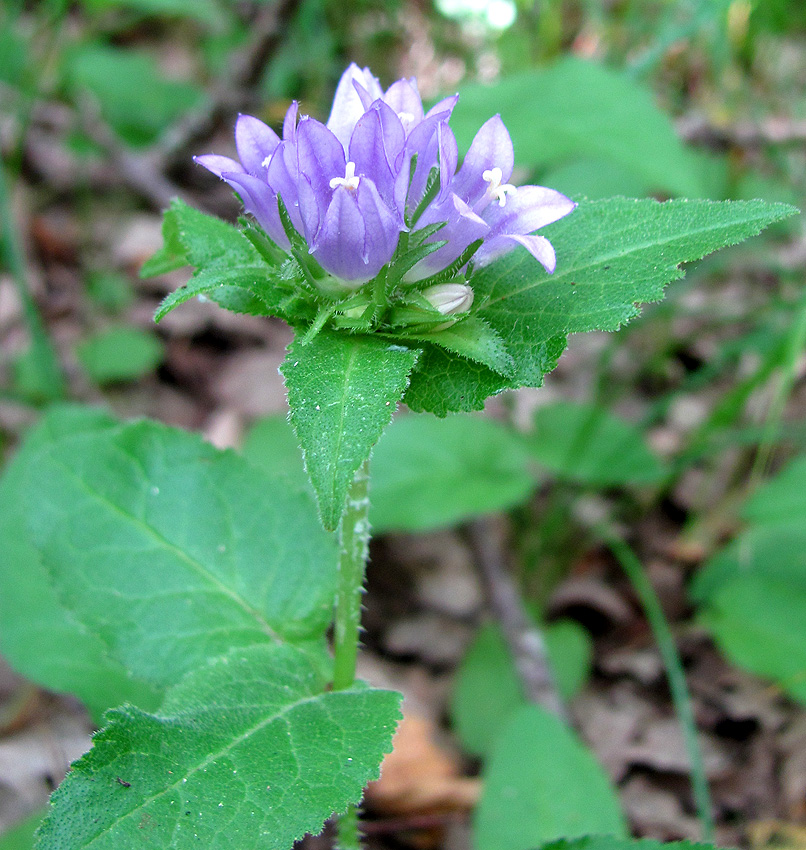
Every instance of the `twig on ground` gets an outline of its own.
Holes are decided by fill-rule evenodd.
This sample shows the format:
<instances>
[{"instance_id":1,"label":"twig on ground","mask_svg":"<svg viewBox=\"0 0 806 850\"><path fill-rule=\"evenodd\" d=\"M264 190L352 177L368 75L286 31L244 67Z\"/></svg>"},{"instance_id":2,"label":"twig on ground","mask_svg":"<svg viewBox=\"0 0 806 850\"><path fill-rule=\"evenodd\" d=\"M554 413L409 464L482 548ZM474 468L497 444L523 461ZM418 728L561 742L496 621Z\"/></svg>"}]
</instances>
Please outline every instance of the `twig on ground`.
<instances>
[{"instance_id":1,"label":"twig on ground","mask_svg":"<svg viewBox=\"0 0 806 850\"><path fill-rule=\"evenodd\" d=\"M527 698L565 720L569 720L567 712L560 698L549 663L545 641L541 632L530 620L521 597L506 564L506 530L503 517L487 517L475 521L469 525L469 535L486 587L491 606L499 622L514 659Z\"/></svg>"}]
</instances>

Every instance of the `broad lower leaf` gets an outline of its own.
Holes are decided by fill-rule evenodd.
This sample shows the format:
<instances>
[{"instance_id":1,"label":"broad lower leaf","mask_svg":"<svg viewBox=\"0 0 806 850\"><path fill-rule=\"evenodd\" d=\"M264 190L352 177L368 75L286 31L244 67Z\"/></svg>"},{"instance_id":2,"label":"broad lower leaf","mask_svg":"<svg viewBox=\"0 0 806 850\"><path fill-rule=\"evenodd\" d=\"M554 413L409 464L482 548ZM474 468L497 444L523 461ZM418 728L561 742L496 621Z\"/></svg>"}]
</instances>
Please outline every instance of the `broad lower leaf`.
<instances>
[{"instance_id":1,"label":"broad lower leaf","mask_svg":"<svg viewBox=\"0 0 806 850\"><path fill-rule=\"evenodd\" d=\"M387 429L374 452L371 469L372 505L370 515L373 528L379 531L396 530L424 530L448 526L478 515L507 509L527 499L535 485L535 479L529 472L529 458L519 434L491 420L467 416L455 416L442 420L429 416L399 416Z\"/></svg>"},{"instance_id":2,"label":"broad lower leaf","mask_svg":"<svg viewBox=\"0 0 806 850\"><path fill-rule=\"evenodd\" d=\"M756 525L767 524L777 524L793 522L802 522L806 530L806 454L794 459L772 480L766 484L748 500L742 511L742 516Z\"/></svg>"},{"instance_id":3,"label":"broad lower leaf","mask_svg":"<svg viewBox=\"0 0 806 850\"><path fill-rule=\"evenodd\" d=\"M466 653L458 670L451 704L451 714L455 729L466 751L485 758L495 746L498 738L515 712L526 704L519 675L510 651L498 624L488 624L481 628ZM589 675L592 655L592 641L587 632L573 620L561 620L545 627L542 631L555 681L561 698L566 701L571 700L584 684Z\"/></svg>"},{"instance_id":4,"label":"broad lower leaf","mask_svg":"<svg viewBox=\"0 0 806 850\"><path fill-rule=\"evenodd\" d=\"M311 497L292 488L285 479L271 478L230 451L218 451L195 436L151 422L141 422L57 440L29 456L22 487L22 502L30 536L50 573L61 602L86 629L102 640L111 655L133 674L161 688L174 683L189 670L233 647L284 640L320 643L331 618L336 556L334 542L320 527Z\"/></svg>"},{"instance_id":5,"label":"broad lower leaf","mask_svg":"<svg viewBox=\"0 0 806 850\"><path fill-rule=\"evenodd\" d=\"M534 431L529 435L527 444L534 458L561 478L595 486L609 486L630 483L649 483L658 481L664 474L664 468L657 456L650 450L640 429L600 407L592 405L561 401L538 408L534 417Z\"/></svg>"},{"instance_id":6,"label":"broad lower leaf","mask_svg":"<svg viewBox=\"0 0 806 850\"><path fill-rule=\"evenodd\" d=\"M764 576L741 576L722 585L710 600L701 617L710 630L720 648L733 662L755 674L772 679L793 697L806 704L806 571L799 584Z\"/></svg>"},{"instance_id":7,"label":"broad lower leaf","mask_svg":"<svg viewBox=\"0 0 806 850\"><path fill-rule=\"evenodd\" d=\"M93 749L75 764L53 798L49 815L37 835L40 850L121 850L180 850L202 847L212 850L287 850L307 832L317 833L330 815L359 800L365 783L377 777L382 756L391 749L391 740L399 715L399 694L360 687L340 692L323 692L324 681L302 652L289 646L259 646L237 650L195 671L170 691L158 714L149 714L127 705L107 713L108 725L95 736Z\"/></svg>"},{"instance_id":8,"label":"broad lower leaf","mask_svg":"<svg viewBox=\"0 0 806 850\"><path fill-rule=\"evenodd\" d=\"M88 92L98 104L105 120L131 145L148 145L173 121L190 110L201 107L206 99L203 90L192 83L169 79L160 70L155 59L145 52L105 45L92 40L68 52L67 56L66 79L78 100Z\"/></svg>"},{"instance_id":9,"label":"broad lower leaf","mask_svg":"<svg viewBox=\"0 0 806 850\"><path fill-rule=\"evenodd\" d=\"M652 92L621 72L575 58L566 58L549 67L506 77L493 85L469 85L462 88L460 99L452 115L451 125L463 150L467 150L479 124L479 115L500 114L512 136L517 164L535 168L594 159L623 171L622 182L611 184L612 194L625 195L635 192L645 196L657 191L702 198L704 189L695 157L681 142L669 117L656 106ZM540 119L535 121L535 104L540 104Z\"/></svg>"},{"instance_id":10,"label":"broad lower leaf","mask_svg":"<svg viewBox=\"0 0 806 850\"><path fill-rule=\"evenodd\" d=\"M161 696L157 690L129 674L120 663L110 658L102 640L87 630L62 604L51 582L51 578L27 532L25 510L21 498L26 472L37 452L81 432L103 432L119 424L103 413L89 408L61 407L50 411L39 425L31 431L0 479L0 632L0 650L17 671L50 690L74 694L85 703L97 721L109 707L129 701L148 709L157 707Z\"/></svg>"},{"instance_id":11,"label":"broad lower leaf","mask_svg":"<svg viewBox=\"0 0 806 850\"><path fill-rule=\"evenodd\" d=\"M699 618L709 629L720 648L734 663L758 675L770 678L796 699L806 703L806 519L803 489L806 479L806 467L803 456L794 460L753 496L741 511L750 522L749 527L709 560L694 578L691 595L700 606Z\"/></svg>"},{"instance_id":12,"label":"broad lower leaf","mask_svg":"<svg viewBox=\"0 0 806 850\"><path fill-rule=\"evenodd\" d=\"M618 198L581 203L573 213L540 231L553 243L558 259L556 272L549 276L525 250L518 249L474 275L471 282L482 307L478 313L503 337L516 365L515 384L539 387L546 371L556 364L558 337L591 330L615 330L640 313L639 303L659 300L667 283L683 276L680 265L759 233L765 226L798 212L791 206L761 202L657 201Z\"/></svg>"},{"instance_id":13,"label":"broad lower leaf","mask_svg":"<svg viewBox=\"0 0 806 850\"><path fill-rule=\"evenodd\" d=\"M483 775L483 791L474 819L474 846L479 850L530 850L558 838L597 834L608 834L625 837L626 828L616 795L607 777L592 754L560 720L535 705L526 705L517 712L499 736Z\"/></svg>"},{"instance_id":14,"label":"broad lower leaf","mask_svg":"<svg viewBox=\"0 0 806 850\"><path fill-rule=\"evenodd\" d=\"M369 456L382 431L388 424L409 382L409 375L417 360L418 352L389 342L380 338L323 331L305 345L297 338L289 347L287 356L281 368L288 390L291 423L301 443L306 467L318 499L322 521L327 529L336 529L340 520L347 492L357 470Z\"/></svg>"},{"instance_id":15,"label":"broad lower leaf","mask_svg":"<svg viewBox=\"0 0 806 850\"><path fill-rule=\"evenodd\" d=\"M164 353L162 343L153 334L135 327L123 326L105 330L86 339L77 348L78 358L92 381L101 385L116 382L136 379L154 370L162 360Z\"/></svg>"},{"instance_id":16,"label":"broad lower leaf","mask_svg":"<svg viewBox=\"0 0 806 850\"><path fill-rule=\"evenodd\" d=\"M255 423L246 435L241 453L252 463L264 469L273 476L284 475L299 489L307 489L312 492L310 482L305 470L299 442L286 416L277 415L267 417Z\"/></svg>"}]
</instances>

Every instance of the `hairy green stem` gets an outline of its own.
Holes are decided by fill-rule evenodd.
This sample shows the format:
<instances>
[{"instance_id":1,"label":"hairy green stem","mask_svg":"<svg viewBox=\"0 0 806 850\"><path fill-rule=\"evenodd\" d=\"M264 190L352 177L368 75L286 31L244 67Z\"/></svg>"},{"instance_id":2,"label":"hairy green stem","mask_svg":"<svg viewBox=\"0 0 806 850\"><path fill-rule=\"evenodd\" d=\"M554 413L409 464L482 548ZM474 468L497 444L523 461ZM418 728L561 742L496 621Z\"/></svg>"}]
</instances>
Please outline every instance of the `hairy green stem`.
<instances>
[{"instance_id":1,"label":"hairy green stem","mask_svg":"<svg viewBox=\"0 0 806 850\"><path fill-rule=\"evenodd\" d=\"M367 459L358 470L348 492L346 505L341 520L339 531L339 556L334 635L334 667L333 690L341 690L349 688L354 684L360 631L361 607L370 533L368 514L369 510L369 463ZM341 850L360 850L360 837L358 823L358 807L350 806L346 812L339 817L337 827L337 847Z\"/></svg>"},{"instance_id":2,"label":"hairy green stem","mask_svg":"<svg viewBox=\"0 0 806 850\"><path fill-rule=\"evenodd\" d=\"M656 640L665 666L673 702L682 730L691 770L691 783L704 843L714 843L714 825L712 813L712 804L701 750L699 745L691 700L682 664L671 630L664 614L659 600L640 562L629 546L609 528L603 526L598 529L628 577L639 598Z\"/></svg>"}]
</instances>

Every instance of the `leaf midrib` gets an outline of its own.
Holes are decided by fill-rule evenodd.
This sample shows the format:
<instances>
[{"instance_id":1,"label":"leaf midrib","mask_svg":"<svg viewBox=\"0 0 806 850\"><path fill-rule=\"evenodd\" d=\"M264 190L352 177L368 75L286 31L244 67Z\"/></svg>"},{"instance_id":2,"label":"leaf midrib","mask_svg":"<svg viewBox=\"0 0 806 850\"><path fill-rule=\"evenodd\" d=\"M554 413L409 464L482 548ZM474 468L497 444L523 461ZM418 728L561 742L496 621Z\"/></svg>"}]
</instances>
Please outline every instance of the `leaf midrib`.
<instances>
[{"instance_id":1,"label":"leaf midrib","mask_svg":"<svg viewBox=\"0 0 806 850\"><path fill-rule=\"evenodd\" d=\"M760 229L780 219L776 218L770 219L761 212L739 221L722 222L712 226L705 225L699 228L676 233L661 240L644 241L633 246L628 251L605 254L593 263L589 262L583 265L564 269L556 279L561 280L566 277L597 266L604 263L622 259L652 248L661 248L681 239L710 234L717 230L742 225L759 224ZM545 280L533 280L526 283L520 288L514 288L495 298L489 297L481 312L485 311L505 298L512 298L542 284ZM664 269L678 268L681 262L692 262L705 256L710 251L706 251L703 255L664 265ZM491 281L491 290L503 279L511 275L514 269L510 269L507 273L503 273ZM737 237L735 241L725 243L720 247L728 247L741 241L741 237ZM627 232L637 227L640 222L636 222L630 227L626 228L621 232Z\"/></svg>"}]
</instances>

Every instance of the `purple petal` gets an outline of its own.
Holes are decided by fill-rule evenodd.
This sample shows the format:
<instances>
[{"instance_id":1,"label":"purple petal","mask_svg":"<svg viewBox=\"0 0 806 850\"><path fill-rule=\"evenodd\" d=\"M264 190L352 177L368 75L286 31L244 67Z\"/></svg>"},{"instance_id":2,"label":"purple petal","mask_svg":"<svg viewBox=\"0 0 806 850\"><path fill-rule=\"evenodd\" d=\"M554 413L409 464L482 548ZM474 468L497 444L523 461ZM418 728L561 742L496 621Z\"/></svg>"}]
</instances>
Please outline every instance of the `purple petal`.
<instances>
[{"instance_id":1,"label":"purple petal","mask_svg":"<svg viewBox=\"0 0 806 850\"><path fill-rule=\"evenodd\" d=\"M273 154L280 140L276 133L263 122L253 116L245 115L239 115L235 127L235 138L236 146L240 160L247 172L259 176L265 174L266 170L265 160Z\"/></svg>"},{"instance_id":2,"label":"purple petal","mask_svg":"<svg viewBox=\"0 0 806 850\"><path fill-rule=\"evenodd\" d=\"M448 114L439 120L448 120L450 117L455 106L459 98L458 94L444 98L429 109L424 118L428 118L446 111Z\"/></svg>"},{"instance_id":3,"label":"purple petal","mask_svg":"<svg viewBox=\"0 0 806 850\"><path fill-rule=\"evenodd\" d=\"M411 155L417 152L417 162L408 193L407 207L411 210L415 209L424 196L428 178L432 168L438 165L440 160L438 129L441 123L445 123L445 128L452 137L452 132L445 122L438 116L445 113L438 113L427 118L414 129L409 136L407 143L407 152ZM455 174L456 161L450 173L446 170L448 180Z\"/></svg>"},{"instance_id":4,"label":"purple petal","mask_svg":"<svg viewBox=\"0 0 806 850\"><path fill-rule=\"evenodd\" d=\"M440 122L437 126L437 138L439 154L440 182L440 190L437 200L441 201L446 197L457 168L458 160L458 146L454 135L446 122Z\"/></svg>"},{"instance_id":5,"label":"purple petal","mask_svg":"<svg viewBox=\"0 0 806 850\"><path fill-rule=\"evenodd\" d=\"M422 101L416 86L416 81L413 77L411 80L402 79L392 84L383 96L383 100L401 119L407 132L423 120L423 110ZM411 116L411 118L403 121L404 116Z\"/></svg>"},{"instance_id":6,"label":"purple petal","mask_svg":"<svg viewBox=\"0 0 806 850\"><path fill-rule=\"evenodd\" d=\"M299 104L295 99L287 110L283 124L283 139L289 142L293 145L296 144L296 137L297 119Z\"/></svg>"},{"instance_id":7,"label":"purple petal","mask_svg":"<svg viewBox=\"0 0 806 850\"><path fill-rule=\"evenodd\" d=\"M489 185L483 178L483 172L496 167L502 169L502 183L508 182L512 172L514 161L514 152L510 136L499 115L495 115L482 125L475 137L452 186L452 190L475 209L476 204L485 196Z\"/></svg>"},{"instance_id":8,"label":"purple petal","mask_svg":"<svg viewBox=\"0 0 806 850\"><path fill-rule=\"evenodd\" d=\"M372 273L364 259L366 228L355 195L342 185L335 189L320 230L317 242L311 249L311 253L326 271L346 281L351 281L358 285L372 278Z\"/></svg>"},{"instance_id":9,"label":"purple petal","mask_svg":"<svg viewBox=\"0 0 806 850\"><path fill-rule=\"evenodd\" d=\"M474 257L476 264L480 266L487 265L495 259L511 250L518 244L526 248L544 267L549 274L554 272L556 265L556 256L552 245L546 238L538 235L505 234L490 238L484 243Z\"/></svg>"},{"instance_id":10,"label":"purple petal","mask_svg":"<svg viewBox=\"0 0 806 850\"><path fill-rule=\"evenodd\" d=\"M397 216L392 213L384 202L372 181L365 178L360 180L356 194L357 204L365 223L365 240L363 258L367 264L367 273L373 278L391 258L396 250L402 225Z\"/></svg>"},{"instance_id":11,"label":"purple petal","mask_svg":"<svg viewBox=\"0 0 806 850\"><path fill-rule=\"evenodd\" d=\"M443 202L430 204L417 223L418 228L442 221L447 222L445 226L426 241L431 242L448 241L448 243L427 256L413 267L403 278L407 281L416 281L441 271L458 258L471 243L486 236L490 230L488 224L471 209L461 198L452 194Z\"/></svg>"},{"instance_id":12,"label":"purple petal","mask_svg":"<svg viewBox=\"0 0 806 850\"><path fill-rule=\"evenodd\" d=\"M315 245L319 232L319 228L327 208L329 199L316 193L313 189L310 182L304 175L300 175L298 185L299 211L302 222L302 232L309 245Z\"/></svg>"},{"instance_id":13,"label":"purple petal","mask_svg":"<svg viewBox=\"0 0 806 850\"><path fill-rule=\"evenodd\" d=\"M257 177L244 172L225 172L221 177L240 194L247 212L252 214L270 237L281 247L287 250L290 246L280 218L276 195L267 184Z\"/></svg>"},{"instance_id":14,"label":"purple petal","mask_svg":"<svg viewBox=\"0 0 806 850\"><path fill-rule=\"evenodd\" d=\"M304 174L309 180L314 192L328 200L323 203L328 203L332 192L330 185L331 178L344 178L346 162L344 149L333 133L323 123L311 118L304 118L300 123L297 130L297 149L299 173Z\"/></svg>"},{"instance_id":15,"label":"purple petal","mask_svg":"<svg viewBox=\"0 0 806 850\"><path fill-rule=\"evenodd\" d=\"M368 68L361 70L355 63L351 63L340 79L334 97L331 113L326 125L336 137L346 151L352 133L356 123L365 110L360 98L353 84L353 80L357 80L369 93L374 100L382 96L382 90L377 80L371 73Z\"/></svg>"},{"instance_id":16,"label":"purple petal","mask_svg":"<svg viewBox=\"0 0 806 850\"><path fill-rule=\"evenodd\" d=\"M491 227L491 236L519 234L528 234L569 214L577 205L568 198L555 190L537 186L524 186L518 188L515 194L507 194L504 206L500 206L497 202L492 202L483 213L483 217Z\"/></svg>"},{"instance_id":17,"label":"purple petal","mask_svg":"<svg viewBox=\"0 0 806 850\"><path fill-rule=\"evenodd\" d=\"M296 229L302 232L303 224L299 208L298 183L298 173L296 161L296 150L289 142L283 141L278 146L270 161L266 176L268 184L272 191L282 198Z\"/></svg>"},{"instance_id":18,"label":"purple petal","mask_svg":"<svg viewBox=\"0 0 806 850\"><path fill-rule=\"evenodd\" d=\"M403 149L405 142L405 132L399 119L390 107L379 101L374 103L372 109L364 113L357 123L350 142L349 157L356 165L356 173L370 178L376 186L381 195L390 207L397 208L396 179L399 175ZM402 221L402 209L399 213Z\"/></svg>"},{"instance_id":19,"label":"purple petal","mask_svg":"<svg viewBox=\"0 0 806 850\"><path fill-rule=\"evenodd\" d=\"M228 157L215 154L207 154L209 155L194 156L193 161L202 166L220 178L224 172L244 172L245 170L239 162Z\"/></svg>"}]
</instances>

